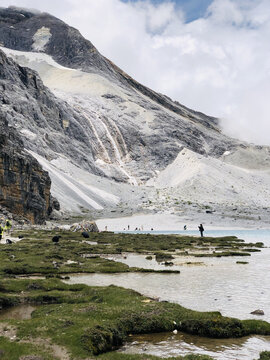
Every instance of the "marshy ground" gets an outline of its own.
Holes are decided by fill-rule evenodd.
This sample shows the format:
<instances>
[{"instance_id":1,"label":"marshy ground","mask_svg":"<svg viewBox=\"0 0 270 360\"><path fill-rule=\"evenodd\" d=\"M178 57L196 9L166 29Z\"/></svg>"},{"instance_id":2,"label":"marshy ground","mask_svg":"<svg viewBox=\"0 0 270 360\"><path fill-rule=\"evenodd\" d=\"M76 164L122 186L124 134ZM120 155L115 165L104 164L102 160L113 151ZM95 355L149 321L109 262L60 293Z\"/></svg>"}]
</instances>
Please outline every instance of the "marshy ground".
<instances>
[{"instance_id":1,"label":"marshy ground","mask_svg":"<svg viewBox=\"0 0 270 360\"><path fill-rule=\"evenodd\" d=\"M157 359L149 355L129 355L112 351L120 346L130 334L152 333L179 330L192 334L216 338L239 337L253 334L270 335L270 323L258 320L241 320L224 317L218 312L199 312L186 309L179 305L147 298L134 291L113 286L105 287L91 287L84 285L71 285L63 283L58 277L64 277L71 273L87 273L100 272L109 273L139 271L146 271L138 268L130 268L124 264L101 258L100 254L118 254L122 252L135 252L157 257L161 260L172 258L175 254L180 253L198 256L232 256L239 253L249 256L254 250L258 251L263 247L263 243L247 244L235 237L217 238L200 238L166 235L157 236L142 234L138 235L126 234L101 233L91 234L88 240L93 243L87 243L80 233L66 231L26 230L12 234L24 236L21 241L10 245L0 245L0 305L4 308L29 304L35 308L30 318L7 318L0 320L0 358L9 360L92 359L97 356L103 360ZM211 359L207 356L189 355L177 359ZM59 243L55 244L50 239L56 235L61 235ZM269 353L261 353L261 360L270 359ZM34 274L43 278L33 278ZM30 276L30 278L21 278L21 276Z\"/></svg>"}]
</instances>

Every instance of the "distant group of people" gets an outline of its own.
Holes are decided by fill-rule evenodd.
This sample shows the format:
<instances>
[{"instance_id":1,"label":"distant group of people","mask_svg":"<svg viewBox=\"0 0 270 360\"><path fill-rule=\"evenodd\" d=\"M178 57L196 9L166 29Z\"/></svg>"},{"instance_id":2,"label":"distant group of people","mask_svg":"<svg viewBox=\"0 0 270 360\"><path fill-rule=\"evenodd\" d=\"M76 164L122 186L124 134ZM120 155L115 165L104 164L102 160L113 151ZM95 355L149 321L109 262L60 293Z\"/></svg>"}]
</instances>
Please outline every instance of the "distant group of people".
<instances>
[{"instance_id":1,"label":"distant group of people","mask_svg":"<svg viewBox=\"0 0 270 360\"><path fill-rule=\"evenodd\" d=\"M144 231L144 228L142 224L141 227L135 227L134 231ZM127 230L129 231L130 230L130 226L128 224ZM151 231L155 230L153 229L155 228L151 228ZM126 230L124 227L124 232Z\"/></svg>"},{"instance_id":2,"label":"distant group of people","mask_svg":"<svg viewBox=\"0 0 270 360\"><path fill-rule=\"evenodd\" d=\"M203 237L204 229L203 225L201 223L198 227L200 234L201 237ZM143 231L144 229L142 224L141 227L137 227L133 230L136 231ZM186 230L187 230L187 225L184 225L183 229ZM108 231L108 227L106 225L105 227L105 231ZM128 232L130 229L130 225L128 225L127 228ZM152 231L155 229L151 228L151 232ZM125 231L126 231L126 228L122 229Z\"/></svg>"},{"instance_id":3,"label":"distant group of people","mask_svg":"<svg viewBox=\"0 0 270 360\"><path fill-rule=\"evenodd\" d=\"M7 235L10 235L11 230L12 226L12 223L10 219L3 220L3 218L0 223L0 242L4 237L4 236L5 231Z\"/></svg>"}]
</instances>

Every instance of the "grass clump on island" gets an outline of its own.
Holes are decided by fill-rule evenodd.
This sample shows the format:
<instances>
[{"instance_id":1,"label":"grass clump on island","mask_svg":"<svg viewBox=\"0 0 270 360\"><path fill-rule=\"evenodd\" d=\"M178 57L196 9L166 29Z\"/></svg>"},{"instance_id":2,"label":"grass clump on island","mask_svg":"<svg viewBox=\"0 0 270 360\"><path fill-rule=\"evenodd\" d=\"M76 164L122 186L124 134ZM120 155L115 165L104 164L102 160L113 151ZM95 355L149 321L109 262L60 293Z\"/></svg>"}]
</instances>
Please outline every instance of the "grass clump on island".
<instances>
[{"instance_id":1,"label":"grass clump on island","mask_svg":"<svg viewBox=\"0 0 270 360\"><path fill-rule=\"evenodd\" d=\"M13 236L25 236L22 240L16 243L9 245L0 244L0 274L14 275L23 274L56 274L63 275L71 273L101 273L134 272L140 272L179 273L179 270L163 270L143 269L135 267L131 268L127 265L123 263L103 258L99 255L104 254L109 254L122 253L117 245L92 244L87 243L80 233L68 231L29 230L27 231L18 231L13 233ZM51 240L54 235L61 235L60 242L55 244ZM103 234L99 234L103 240Z\"/></svg>"},{"instance_id":2,"label":"grass clump on island","mask_svg":"<svg viewBox=\"0 0 270 360\"><path fill-rule=\"evenodd\" d=\"M8 245L0 244L0 274L16 275L21 274L53 274L64 275L70 273L111 273L136 271L149 272L179 273L179 270L160 270L132 268L123 263L103 258L102 255L119 254L126 252L145 254L149 258L153 255L158 262L164 262L164 265L172 265L171 259L176 255L200 257L243 256L250 256L253 251L260 251L264 243L246 243L237 237L203 238L187 236L171 235L127 234L116 234L108 232L96 233L91 233L89 239L84 239L80 232L75 232L60 230L44 230L30 229L21 231L15 231L12 236L24 236L22 240L14 244ZM54 235L61 235L60 242L56 244L51 240Z\"/></svg>"},{"instance_id":3,"label":"grass clump on island","mask_svg":"<svg viewBox=\"0 0 270 360\"><path fill-rule=\"evenodd\" d=\"M216 338L238 337L253 334L270 335L270 323L258 320L242 320L224 317L218 312L199 312L186 309L179 305L166 302L159 302L145 297L134 291L113 286L105 287L89 287L85 285L68 285L57 279L34 280L30 279L2 279L0 283L1 291L1 305L21 303L39 304L29 320L5 320L5 326L16 328L16 342L13 346L19 346L28 341L34 346L38 346L37 339L50 339L51 343L65 348L71 355L72 359L83 359L106 352L111 351L122 345L129 334L139 334L172 331L176 329L192 334ZM104 356L104 360L117 358L126 360L129 355L110 353ZM184 359L209 359L196 356ZM37 350L32 349L32 354L38 354ZM3 338L0 342L0 350L3 342Z\"/></svg>"},{"instance_id":4,"label":"grass clump on island","mask_svg":"<svg viewBox=\"0 0 270 360\"><path fill-rule=\"evenodd\" d=\"M79 267L82 272L121 272L130 271L127 265L110 261L106 259L101 259L99 255L104 254L120 254L124 252L128 252L144 254L151 256L155 255L157 261L161 261L171 259L173 255L177 255L201 257L244 256L250 256L252 252L259 251L265 245L261 242L253 243L246 243L242 240L234 236L218 237L204 237L204 238L180 235L125 234L117 234L108 232L94 233L90 234L89 242L85 241L80 232L75 232L60 230L31 230L14 232L14 236L23 234L24 238L18 246L22 248L17 255L12 253L11 247L7 247L5 251L11 256L15 255L14 259L9 258L13 263L15 270L20 267L27 273L29 262L22 259L20 260L24 253L28 256L33 256L30 263L38 262L42 264L41 268L44 273L51 271L51 264L53 260L55 263L53 273L60 273L77 272ZM60 243L57 245L52 243L51 238L55 235L61 235ZM68 260L73 260L72 264L64 263ZM132 269L132 271L141 271L138 269ZM1 271L1 259L0 257L0 273Z\"/></svg>"}]
</instances>

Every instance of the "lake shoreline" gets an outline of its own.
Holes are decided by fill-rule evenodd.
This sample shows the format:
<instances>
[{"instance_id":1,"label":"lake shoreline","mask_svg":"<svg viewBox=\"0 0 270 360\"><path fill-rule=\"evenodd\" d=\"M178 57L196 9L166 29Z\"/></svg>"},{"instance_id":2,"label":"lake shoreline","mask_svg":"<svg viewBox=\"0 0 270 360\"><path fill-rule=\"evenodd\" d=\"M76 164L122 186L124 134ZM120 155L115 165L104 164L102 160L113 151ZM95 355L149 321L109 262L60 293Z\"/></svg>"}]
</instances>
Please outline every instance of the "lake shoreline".
<instances>
[{"instance_id":1,"label":"lake shoreline","mask_svg":"<svg viewBox=\"0 0 270 360\"><path fill-rule=\"evenodd\" d=\"M42 359L47 360L55 359L52 354L45 354L36 342L36 338L50 338L50 343L62 347L76 359L82 359L106 352L103 359L140 359L140 355L131 355L109 352L122 345L128 334L150 333L167 331L171 332L175 330L202 336L217 337L241 337L250 334L270 334L270 323L256 319L242 320L222 316L219 311L209 312L201 312L189 309L176 303L156 299L153 293L146 296L140 295L138 291L130 290L114 286L89 286L77 283L72 286L67 279L65 284L58 277L70 277L71 273L78 272L84 268L84 276L89 277L88 272L92 272L94 276L120 276L127 277L131 276L149 278L162 277L167 284L170 279L182 279L188 265L181 268L180 274L151 272L140 271L140 267L134 268L125 263L99 257L102 253L121 255L125 261L129 261L128 255L135 251L147 262L146 256L151 253L163 262L170 253L179 252L199 246L200 251L214 251L234 250L237 246L239 252L246 252L245 248L249 249L249 259L266 250L260 242L246 243L234 237L208 238L201 239L188 236L133 234L91 233L91 243L86 243L80 232L75 233L58 229L52 231L34 229L30 230L25 229L14 233L14 237L23 234L23 239L12 245L1 245L2 259L0 263L1 279L0 279L2 307L23 304L39 305L32 314L31 319L23 320L6 319L0 322L0 331L3 337L0 341L0 348L8 354L12 347L27 349L29 354L42 354ZM225 256L224 260L209 257L209 261L220 261L226 264L229 258L235 261L235 257ZM212 359L208 356L193 355L193 357L185 356L186 359ZM62 234L58 244L52 242L52 236ZM31 277L36 273L43 274L46 279L38 279ZM32 350L24 345L27 339L30 339ZM28 274L30 278L13 278ZM89 257L81 256L88 253L95 255ZM1 332L2 324L6 330ZM123 250L128 250L127 256ZM16 342L12 339L15 335Z\"/></svg>"}]
</instances>

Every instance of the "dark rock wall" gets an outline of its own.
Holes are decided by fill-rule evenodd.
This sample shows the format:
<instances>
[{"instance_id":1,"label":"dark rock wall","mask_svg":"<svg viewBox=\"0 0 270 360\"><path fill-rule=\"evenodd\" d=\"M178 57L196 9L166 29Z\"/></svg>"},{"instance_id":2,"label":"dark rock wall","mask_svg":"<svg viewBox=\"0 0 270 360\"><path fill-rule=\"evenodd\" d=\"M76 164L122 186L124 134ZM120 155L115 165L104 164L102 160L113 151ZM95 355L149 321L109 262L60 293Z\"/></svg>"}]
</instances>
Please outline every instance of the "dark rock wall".
<instances>
[{"instance_id":1,"label":"dark rock wall","mask_svg":"<svg viewBox=\"0 0 270 360\"><path fill-rule=\"evenodd\" d=\"M30 155L23 151L23 145L15 130L8 127L7 121L3 119L0 113L0 205L4 206L12 213L25 217L33 223L43 223L48 215L50 207L50 190L51 182L48 173L44 171L37 161Z\"/></svg>"}]
</instances>

